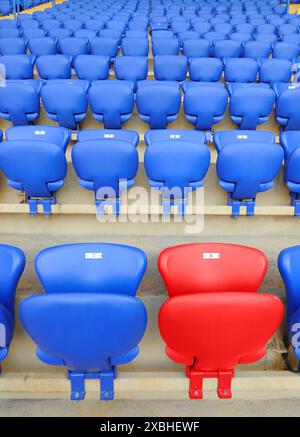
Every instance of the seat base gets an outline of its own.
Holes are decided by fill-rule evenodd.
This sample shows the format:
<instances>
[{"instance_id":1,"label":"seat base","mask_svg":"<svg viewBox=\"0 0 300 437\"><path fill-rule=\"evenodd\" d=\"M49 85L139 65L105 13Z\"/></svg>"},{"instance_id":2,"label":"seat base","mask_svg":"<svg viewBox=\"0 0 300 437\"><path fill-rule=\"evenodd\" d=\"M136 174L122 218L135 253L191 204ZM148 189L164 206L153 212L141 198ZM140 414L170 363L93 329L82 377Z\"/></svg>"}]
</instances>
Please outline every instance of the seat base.
<instances>
[{"instance_id":1,"label":"seat base","mask_svg":"<svg viewBox=\"0 0 300 437\"><path fill-rule=\"evenodd\" d=\"M203 399L203 378L218 378L218 386L217 391L219 399L230 399L232 396L231 383L234 376L234 370L220 371L206 371L196 370L195 367L187 367L187 376L190 380L189 395L190 399Z\"/></svg>"},{"instance_id":2,"label":"seat base","mask_svg":"<svg viewBox=\"0 0 300 437\"><path fill-rule=\"evenodd\" d=\"M100 383L100 400L104 400L108 401L114 399L114 380L116 377L116 368L112 366L112 369L100 372L87 373L83 372L68 371L68 378L71 383L71 394L70 399L76 401L84 400L85 396L85 379L99 379Z\"/></svg>"}]
</instances>

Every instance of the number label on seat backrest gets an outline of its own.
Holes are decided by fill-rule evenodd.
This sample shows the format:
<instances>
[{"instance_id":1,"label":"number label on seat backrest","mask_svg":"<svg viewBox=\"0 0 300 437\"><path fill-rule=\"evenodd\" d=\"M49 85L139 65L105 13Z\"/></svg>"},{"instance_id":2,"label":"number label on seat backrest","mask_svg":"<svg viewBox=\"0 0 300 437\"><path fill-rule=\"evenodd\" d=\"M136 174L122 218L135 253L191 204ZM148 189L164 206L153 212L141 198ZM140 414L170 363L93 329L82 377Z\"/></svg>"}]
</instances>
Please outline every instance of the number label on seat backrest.
<instances>
[{"instance_id":1,"label":"number label on seat backrest","mask_svg":"<svg viewBox=\"0 0 300 437\"><path fill-rule=\"evenodd\" d=\"M89 253L85 253L85 258L86 260L99 259L103 259L103 253L99 252L87 252Z\"/></svg>"},{"instance_id":2,"label":"number label on seat backrest","mask_svg":"<svg viewBox=\"0 0 300 437\"><path fill-rule=\"evenodd\" d=\"M209 253L207 252L202 254L202 258L205 260L213 260L220 259L221 255L220 253Z\"/></svg>"}]
</instances>

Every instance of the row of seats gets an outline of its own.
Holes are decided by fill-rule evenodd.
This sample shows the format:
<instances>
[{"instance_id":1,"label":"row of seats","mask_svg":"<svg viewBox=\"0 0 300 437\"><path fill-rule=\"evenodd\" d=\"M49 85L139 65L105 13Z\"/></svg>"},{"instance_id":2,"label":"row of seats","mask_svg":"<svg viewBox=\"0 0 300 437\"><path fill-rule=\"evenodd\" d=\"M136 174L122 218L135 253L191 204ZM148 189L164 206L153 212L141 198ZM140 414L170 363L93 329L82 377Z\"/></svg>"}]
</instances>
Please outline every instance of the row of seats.
<instances>
[{"instance_id":1,"label":"row of seats","mask_svg":"<svg viewBox=\"0 0 300 437\"><path fill-rule=\"evenodd\" d=\"M130 362L138 356L140 343L145 333L147 322L146 308L136 295L147 266L146 254L140 249L128 246L104 243L87 243L58 246L45 249L38 254L35 261L35 269L44 289L44 294L25 298L20 306L20 317L24 328L37 346L36 355L44 364L66 367L71 384L71 400L82 400L85 395L85 379L99 379L101 383L101 399L110 400L114 398L114 380L117 376L117 366ZM236 365L257 362L267 353L266 345L283 320L284 310L282 302L274 295L257 293L267 271L268 262L264 253L257 249L244 246L218 243L196 243L167 248L159 254L158 267L168 293L168 298L160 308L158 322L161 335L166 345L165 352L169 358L186 367L186 374L190 381L189 393L190 399L201 399L203 395L203 378L218 378L218 396L223 399L232 397L231 383ZM0 362L7 356L14 331L14 307L16 288L25 266L25 255L20 249L0 244L0 280L2 292L0 302L0 319L4 332L4 344L0 344ZM279 256L279 268L286 286L288 306L287 328L292 340L299 322L299 276L300 246L283 250ZM300 359L298 345L294 350Z\"/></svg>"},{"instance_id":2,"label":"row of seats","mask_svg":"<svg viewBox=\"0 0 300 437\"><path fill-rule=\"evenodd\" d=\"M300 131L282 132L280 139L281 146L275 143L275 137L270 131L216 131L213 139L218 154L216 168L219 184L228 195L228 205L232 206L232 216L238 216L242 205L246 206L248 215L254 215L255 201L258 193L270 190L273 186L284 161L284 180L290 192L296 216L300 214L300 172ZM24 193L31 214L37 214L39 204L43 205L45 214L50 214L52 205L56 203L56 192L63 186L67 171L66 149L70 139L70 131L62 128L42 126L32 127L12 127L6 131L6 141L1 144L0 153L0 168L6 177L9 186ZM201 132L185 130L152 130L145 134L146 149L144 163L149 185L160 191L164 214L170 214L172 206L176 205L179 214L184 215L188 200L188 193L203 186L210 163L210 152L205 134ZM138 169L139 162L137 148L139 137L136 132L123 130L88 130L79 132L77 142L72 149L72 162L81 186L94 192L98 214L105 214L105 205L112 205L115 214L119 214L121 205L121 192L133 186Z\"/></svg>"},{"instance_id":3,"label":"row of seats","mask_svg":"<svg viewBox=\"0 0 300 437\"><path fill-rule=\"evenodd\" d=\"M94 118L103 124L106 129L120 129L132 116L135 102L140 119L144 122L148 123L151 129L164 129L177 119L181 106L181 91L179 82L171 81L141 80L136 83L127 79L123 76L123 80L101 80L90 83L84 80L49 80L44 86L43 82L32 80L7 80L4 86L0 87L0 117L12 122L16 126L32 124L40 115L40 96L48 117L63 127L76 130L87 114L89 104ZM257 125L267 122L275 104L275 114L276 120L283 130L300 130L299 110L300 92L299 84L285 83L275 83L272 90L268 84L252 83L229 83L228 87L230 99L229 108L232 120L242 129L256 129ZM196 82L187 82L183 84L184 97L183 108L188 121L194 125L196 129L205 131L213 129L213 125L223 120L228 101L228 93L222 83Z\"/></svg>"},{"instance_id":4,"label":"row of seats","mask_svg":"<svg viewBox=\"0 0 300 437\"><path fill-rule=\"evenodd\" d=\"M14 4L16 4L17 3L12 0L0 0L0 15L7 15L13 12L14 8ZM20 9L25 10L42 4L47 3L47 0L19 0L19 5Z\"/></svg>"},{"instance_id":5,"label":"row of seats","mask_svg":"<svg viewBox=\"0 0 300 437\"><path fill-rule=\"evenodd\" d=\"M299 44L284 41L271 44L264 41L252 41L244 42L228 39L222 39L210 41L207 33L207 39L190 38L186 35L182 35L182 40L174 38L159 38L154 40L152 44L152 49L154 57L164 55L169 55L173 56L178 55L182 47L183 57L187 58L210 57L220 58L220 59L245 57L246 58L253 58L258 60L268 58L272 54L273 58L289 59L296 62L299 54ZM32 55L36 56L61 54L70 57L73 62L78 55L97 55L108 56L112 63L119 52L119 43L117 39L101 37L95 37L90 40L77 34L73 37L62 38L58 42L56 38L49 37L33 38L29 40L28 45L22 38L6 38L0 39L0 55L26 55L28 48ZM147 57L149 53L149 44L147 38L140 38L128 36L122 39L121 47L123 56L135 56Z\"/></svg>"}]
</instances>

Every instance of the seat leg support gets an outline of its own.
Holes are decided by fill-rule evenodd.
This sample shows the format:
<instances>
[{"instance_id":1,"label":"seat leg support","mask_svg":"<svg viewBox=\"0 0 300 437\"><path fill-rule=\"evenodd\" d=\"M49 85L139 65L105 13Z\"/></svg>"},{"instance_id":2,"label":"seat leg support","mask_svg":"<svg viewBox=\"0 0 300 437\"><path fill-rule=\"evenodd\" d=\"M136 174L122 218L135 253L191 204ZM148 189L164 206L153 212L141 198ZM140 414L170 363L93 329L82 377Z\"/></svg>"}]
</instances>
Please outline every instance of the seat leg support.
<instances>
[{"instance_id":1,"label":"seat leg support","mask_svg":"<svg viewBox=\"0 0 300 437\"><path fill-rule=\"evenodd\" d=\"M56 197L54 193L53 197L49 198L37 199L39 198L33 198L27 197L27 202L29 206L29 211L30 215L34 215L34 216L38 214L38 205L42 205L43 209L43 214L47 216L51 215L52 213L52 205L56 204Z\"/></svg>"},{"instance_id":2,"label":"seat leg support","mask_svg":"<svg viewBox=\"0 0 300 437\"><path fill-rule=\"evenodd\" d=\"M228 205L231 206L232 210L232 216L235 217L239 217L240 215L240 207L242 206L246 206L246 212L247 216L254 216L255 204L255 199L249 200L240 200L234 199L231 197L231 193L228 193Z\"/></svg>"},{"instance_id":3,"label":"seat leg support","mask_svg":"<svg viewBox=\"0 0 300 437\"><path fill-rule=\"evenodd\" d=\"M68 377L71 383L71 400L77 401L84 400L85 396L85 379L99 379L100 385L100 400L114 400L114 380L116 376L116 371L114 367L110 370L100 372L90 373L68 371Z\"/></svg>"},{"instance_id":4,"label":"seat leg support","mask_svg":"<svg viewBox=\"0 0 300 437\"><path fill-rule=\"evenodd\" d=\"M231 383L234 376L233 370L226 371L210 372L195 370L192 367L189 372L187 370L187 374L190 378L190 382L189 395L190 399L203 399L203 378L218 378L218 386L217 391L219 399L230 399L232 396Z\"/></svg>"},{"instance_id":5,"label":"seat leg support","mask_svg":"<svg viewBox=\"0 0 300 437\"><path fill-rule=\"evenodd\" d=\"M295 207L294 208L294 215L296 216L300 216L300 198L299 193L291 192L290 191L291 201L291 206Z\"/></svg>"}]
</instances>

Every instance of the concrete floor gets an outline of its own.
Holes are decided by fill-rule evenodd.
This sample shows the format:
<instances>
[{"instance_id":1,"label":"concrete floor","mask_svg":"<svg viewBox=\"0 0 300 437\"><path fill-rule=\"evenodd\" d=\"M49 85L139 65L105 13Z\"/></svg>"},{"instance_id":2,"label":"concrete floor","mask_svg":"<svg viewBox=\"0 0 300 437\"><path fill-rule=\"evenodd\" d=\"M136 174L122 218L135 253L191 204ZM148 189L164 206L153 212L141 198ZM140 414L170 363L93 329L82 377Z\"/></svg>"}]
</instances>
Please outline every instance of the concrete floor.
<instances>
[{"instance_id":1,"label":"concrete floor","mask_svg":"<svg viewBox=\"0 0 300 437\"><path fill-rule=\"evenodd\" d=\"M300 417L300 403L299 399L282 399L280 400L267 400L256 401L226 400L222 401L214 400L192 401L170 401L150 400L146 401L134 400L129 400L115 401L108 403L87 400L79 403L74 403L70 401L48 400L0 400L0 417L117 417L210 417Z\"/></svg>"}]
</instances>

